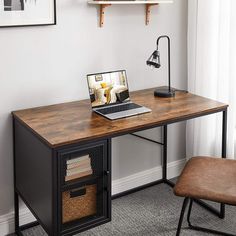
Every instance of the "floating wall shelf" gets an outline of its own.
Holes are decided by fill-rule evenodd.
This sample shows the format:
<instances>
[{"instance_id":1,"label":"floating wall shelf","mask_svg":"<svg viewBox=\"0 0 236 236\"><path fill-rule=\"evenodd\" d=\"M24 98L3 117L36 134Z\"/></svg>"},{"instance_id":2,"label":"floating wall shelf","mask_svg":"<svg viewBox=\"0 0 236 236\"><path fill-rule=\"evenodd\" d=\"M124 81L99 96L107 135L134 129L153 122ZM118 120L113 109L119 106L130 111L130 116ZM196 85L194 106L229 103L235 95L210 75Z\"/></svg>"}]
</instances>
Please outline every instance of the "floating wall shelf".
<instances>
[{"instance_id":1,"label":"floating wall shelf","mask_svg":"<svg viewBox=\"0 0 236 236\"><path fill-rule=\"evenodd\" d=\"M119 1L99 1L93 0L95 1L88 1L88 4L100 5L100 27L103 27L104 23L105 8L112 5L136 5L141 4L146 6L146 25L148 25L150 20L150 10L151 6L160 4L165 3L173 3L173 0L151 0L143 1L139 0L125 1L127 0Z\"/></svg>"}]
</instances>

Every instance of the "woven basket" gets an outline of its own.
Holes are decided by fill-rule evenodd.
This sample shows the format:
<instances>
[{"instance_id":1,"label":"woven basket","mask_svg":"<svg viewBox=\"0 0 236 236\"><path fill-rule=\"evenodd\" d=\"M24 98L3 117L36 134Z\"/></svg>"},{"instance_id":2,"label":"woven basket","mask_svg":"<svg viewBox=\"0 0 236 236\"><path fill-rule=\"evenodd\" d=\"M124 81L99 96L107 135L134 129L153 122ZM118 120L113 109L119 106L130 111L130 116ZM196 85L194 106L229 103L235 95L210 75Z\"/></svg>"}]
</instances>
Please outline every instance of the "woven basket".
<instances>
[{"instance_id":1,"label":"woven basket","mask_svg":"<svg viewBox=\"0 0 236 236\"><path fill-rule=\"evenodd\" d=\"M71 196L71 191L67 191L62 193L62 222L65 223L75 220L77 220L87 216L95 215L96 214L97 202L96 196L97 190L96 185L88 185L84 187L79 189L79 191L84 191L84 195L78 196Z\"/></svg>"}]
</instances>

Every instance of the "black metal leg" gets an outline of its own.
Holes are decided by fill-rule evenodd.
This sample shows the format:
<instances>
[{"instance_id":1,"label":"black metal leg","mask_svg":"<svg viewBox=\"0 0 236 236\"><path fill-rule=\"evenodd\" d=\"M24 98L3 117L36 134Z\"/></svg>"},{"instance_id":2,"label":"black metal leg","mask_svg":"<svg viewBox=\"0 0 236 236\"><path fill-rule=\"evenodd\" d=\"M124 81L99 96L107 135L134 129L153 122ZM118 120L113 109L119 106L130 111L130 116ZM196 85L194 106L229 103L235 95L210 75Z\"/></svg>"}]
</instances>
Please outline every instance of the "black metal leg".
<instances>
[{"instance_id":1,"label":"black metal leg","mask_svg":"<svg viewBox=\"0 0 236 236\"><path fill-rule=\"evenodd\" d=\"M216 216L220 218L222 218L221 215L221 210L216 209L210 205L201 200L197 199L194 199L195 204L196 203L210 212Z\"/></svg>"},{"instance_id":2,"label":"black metal leg","mask_svg":"<svg viewBox=\"0 0 236 236\"><path fill-rule=\"evenodd\" d=\"M226 158L227 152L227 148L226 150L227 146L227 110L225 110L224 112L223 110L222 125L222 158Z\"/></svg>"},{"instance_id":3,"label":"black metal leg","mask_svg":"<svg viewBox=\"0 0 236 236\"><path fill-rule=\"evenodd\" d=\"M175 185L175 183L167 179L167 125L164 125L163 128L163 141L161 142L156 141L139 135L131 133L131 135L142 139L156 144L161 145L163 146L162 157L162 177L161 182L158 182L158 184L160 183L164 183L170 186L170 187L174 187Z\"/></svg>"},{"instance_id":4,"label":"black metal leg","mask_svg":"<svg viewBox=\"0 0 236 236\"><path fill-rule=\"evenodd\" d=\"M23 231L26 229L28 229L36 226L40 224L36 221L28 224L22 225L20 227L19 216L19 196L17 192L15 190L14 195L14 205L15 217L14 215L15 223L15 234L18 236L24 236L22 232Z\"/></svg>"},{"instance_id":5,"label":"black metal leg","mask_svg":"<svg viewBox=\"0 0 236 236\"><path fill-rule=\"evenodd\" d=\"M226 110L222 112L222 158L226 158L227 154L227 108ZM195 199L194 198L194 202L195 202L215 215L222 219L225 218L225 204L220 203L220 210L218 210L201 200Z\"/></svg>"},{"instance_id":6,"label":"black metal leg","mask_svg":"<svg viewBox=\"0 0 236 236\"><path fill-rule=\"evenodd\" d=\"M174 187L175 185L175 183L167 179L167 135L168 137L167 132L167 125L166 125L164 126L163 127L163 151L162 172L162 178L163 182L171 187Z\"/></svg>"},{"instance_id":7,"label":"black metal leg","mask_svg":"<svg viewBox=\"0 0 236 236\"><path fill-rule=\"evenodd\" d=\"M189 200L189 198L185 198L183 204L181 211L180 217L178 225L178 230L177 228L176 236L179 236L180 234L181 229L184 216L186 208L188 204Z\"/></svg>"},{"instance_id":8,"label":"black metal leg","mask_svg":"<svg viewBox=\"0 0 236 236\"><path fill-rule=\"evenodd\" d=\"M18 236L20 231L19 228L19 197L17 193L15 191L14 194L14 204L15 218L14 216L15 220L15 232Z\"/></svg>"},{"instance_id":9,"label":"black metal leg","mask_svg":"<svg viewBox=\"0 0 236 236\"><path fill-rule=\"evenodd\" d=\"M222 119L222 158L226 158L227 154L227 108L224 112L223 110ZM221 204L220 209L220 218L225 218L225 205L223 204Z\"/></svg>"},{"instance_id":10,"label":"black metal leg","mask_svg":"<svg viewBox=\"0 0 236 236\"><path fill-rule=\"evenodd\" d=\"M163 181L166 181L167 179L167 125L163 126L163 145L164 143L163 148L163 156L162 171L162 175Z\"/></svg>"},{"instance_id":11,"label":"black metal leg","mask_svg":"<svg viewBox=\"0 0 236 236\"><path fill-rule=\"evenodd\" d=\"M187 217L188 224L190 229L198 231L201 231L214 234L218 235L229 236L236 236L236 235L227 233L225 232L215 230L211 229L209 229L193 225L190 220L191 213L192 209L193 199L190 199L190 203Z\"/></svg>"},{"instance_id":12,"label":"black metal leg","mask_svg":"<svg viewBox=\"0 0 236 236\"><path fill-rule=\"evenodd\" d=\"M187 221L190 228L192 227L190 220L191 212L192 211L193 199L190 199L190 203L187 217Z\"/></svg>"},{"instance_id":13,"label":"black metal leg","mask_svg":"<svg viewBox=\"0 0 236 236\"><path fill-rule=\"evenodd\" d=\"M15 213L14 217L15 223L14 221L15 225L15 234L18 236L23 236L23 234L22 234L20 229L19 214L19 196L17 192L16 191L16 174L15 169L16 171L15 166L15 134L14 129L15 131L15 124L13 120L13 148L14 146L13 151L13 156L14 172L14 213Z\"/></svg>"}]
</instances>

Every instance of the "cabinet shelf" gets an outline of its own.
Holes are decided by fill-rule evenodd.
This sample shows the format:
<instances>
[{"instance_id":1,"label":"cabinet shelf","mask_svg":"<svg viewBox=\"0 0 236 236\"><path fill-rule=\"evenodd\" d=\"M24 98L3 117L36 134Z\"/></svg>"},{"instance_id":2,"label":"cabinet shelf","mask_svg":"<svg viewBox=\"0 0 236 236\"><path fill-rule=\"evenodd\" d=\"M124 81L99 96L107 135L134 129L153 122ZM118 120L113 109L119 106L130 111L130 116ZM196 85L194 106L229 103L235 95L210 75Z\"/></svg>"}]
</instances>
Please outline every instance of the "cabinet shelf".
<instances>
[{"instance_id":1,"label":"cabinet shelf","mask_svg":"<svg viewBox=\"0 0 236 236\"><path fill-rule=\"evenodd\" d=\"M72 180L65 182L65 183L62 187L62 191L70 190L70 189L80 186L93 183L100 178L102 178L96 175L88 175L90 176L86 176L79 179Z\"/></svg>"},{"instance_id":2,"label":"cabinet shelf","mask_svg":"<svg viewBox=\"0 0 236 236\"><path fill-rule=\"evenodd\" d=\"M88 1L88 4L99 5L100 7L100 27L103 27L104 24L105 8L112 5L145 5L146 7L146 22L145 20L146 25L148 25L150 21L150 10L151 6L160 4L173 3L173 0L151 0L143 1L139 0L127 1L98 1L94 0L92 1Z\"/></svg>"}]
</instances>

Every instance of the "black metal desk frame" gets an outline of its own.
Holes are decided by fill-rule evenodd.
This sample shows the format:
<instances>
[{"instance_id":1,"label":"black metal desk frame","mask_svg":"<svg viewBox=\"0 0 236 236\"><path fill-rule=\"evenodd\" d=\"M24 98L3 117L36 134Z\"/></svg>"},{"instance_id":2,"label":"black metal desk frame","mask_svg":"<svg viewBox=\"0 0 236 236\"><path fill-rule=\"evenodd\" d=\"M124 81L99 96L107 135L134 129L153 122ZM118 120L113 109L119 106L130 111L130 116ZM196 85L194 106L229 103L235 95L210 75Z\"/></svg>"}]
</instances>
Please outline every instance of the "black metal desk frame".
<instances>
[{"instance_id":1,"label":"black metal desk frame","mask_svg":"<svg viewBox=\"0 0 236 236\"><path fill-rule=\"evenodd\" d=\"M185 118L187 119L181 118L172 122L170 122L167 124L164 123L158 126L150 127L151 128L163 127L163 138L162 142L160 142L138 135L134 133L130 134L136 137L163 146L162 153L162 179L156 181L136 188L117 194L112 196L112 199L120 198L121 197L141 190L158 184L166 184L170 186L170 187L174 187L175 184L171 181L167 179L167 126L170 124L188 120L192 119L222 112L222 158L226 158L227 133L227 108L226 108L216 112L213 111L203 115L196 115ZM14 198L15 220L15 233L19 236L23 236L22 231L36 226L41 223L37 221L31 223L20 226L19 221L19 196L16 190L15 185L16 177L14 172ZM205 208L218 217L223 219L225 216L225 205L220 203L220 210L214 208L208 204L201 200L195 200L199 205ZM15 149L14 151L14 170L15 168ZM138 132L146 129L137 129L137 133ZM116 137L114 136L108 137L111 143L111 138ZM13 143L15 138L13 134ZM125 136L128 133L124 133Z\"/></svg>"},{"instance_id":2,"label":"black metal desk frame","mask_svg":"<svg viewBox=\"0 0 236 236\"><path fill-rule=\"evenodd\" d=\"M163 141L161 142L156 141L136 134L130 134L134 136L153 143L163 146L162 157L162 179L149 184L126 191L123 193L118 194L113 196L113 199L121 197L143 189L148 187L163 183L168 185L173 188L175 185L175 183L167 179L167 140L168 142L167 135L167 125L163 125ZM222 111L222 150L221 152L222 158L226 158L227 138L227 109ZM205 208L218 217L223 219L225 216L225 206L224 204L220 204L220 210L215 209L215 208L201 200L196 199L195 202L201 206ZM196 118L200 116L195 116L197 117L193 117L191 118Z\"/></svg>"}]
</instances>

